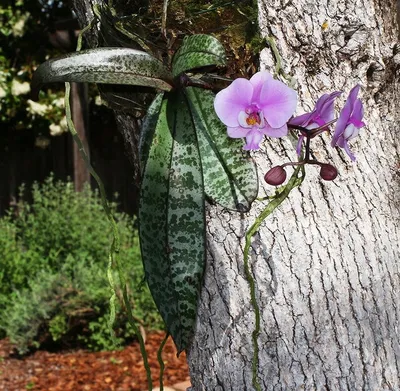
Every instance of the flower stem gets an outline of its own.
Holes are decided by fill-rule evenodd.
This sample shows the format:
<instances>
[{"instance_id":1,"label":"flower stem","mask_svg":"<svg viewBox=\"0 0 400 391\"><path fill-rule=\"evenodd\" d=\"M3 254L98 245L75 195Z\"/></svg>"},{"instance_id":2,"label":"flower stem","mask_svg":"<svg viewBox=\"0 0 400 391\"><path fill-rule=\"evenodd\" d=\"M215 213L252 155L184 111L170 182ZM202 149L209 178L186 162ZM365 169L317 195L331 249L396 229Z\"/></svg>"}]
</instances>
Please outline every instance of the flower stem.
<instances>
[{"instance_id":1,"label":"flower stem","mask_svg":"<svg viewBox=\"0 0 400 391\"><path fill-rule=\"evenodd\" d=\"M288 182L272 199L256 219L252 226L248 229L245 236L244 259L244 270L250 289L251 303L255 313L255 326L252 333L253 349L254 347L252 362L252 383L256 391L262 391L260 384L257 378L259 345L258 347L258 338L260 331L260 310L257 302L255 281L249 266L249 254L252 238L263 222L288 196L294 188L300 186L304 179L305 175L304 165L297 166ZM301 170L301 176L298 175Z\"/></svg>"}]
</instances>

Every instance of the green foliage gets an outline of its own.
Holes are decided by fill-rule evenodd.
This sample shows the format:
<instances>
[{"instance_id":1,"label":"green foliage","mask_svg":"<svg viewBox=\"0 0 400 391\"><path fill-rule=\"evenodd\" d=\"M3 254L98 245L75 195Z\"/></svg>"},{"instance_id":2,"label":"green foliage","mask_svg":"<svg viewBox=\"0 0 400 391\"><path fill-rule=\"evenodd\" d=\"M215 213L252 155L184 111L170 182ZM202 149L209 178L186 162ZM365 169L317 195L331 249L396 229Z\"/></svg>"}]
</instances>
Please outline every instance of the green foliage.
<instances>
[{"instance_id":1,"label":"green foliage","mask_svg":"<svg viewBox=\"0 0 400 391\"><path fill-rule=\"evenodd\" d=\"M50 178L42 185L35 184L32 189L32 200L31 204L21 201L15 213L0 219L0 323L0 329L17 345L21 352L26 351L29 346L37 346L49 340L73 343L77 338L93 349L116 347L106 323L109 313L109 299L111 294L106 274L111 236L109 224L104 214L98 194L87 187L80 193L75 192L72 183L57 182ZM132 302L135 317L145 326L151 328L163 328L148 289L143 283L143 272L137 235L132 218L116 211L116 205L112 204L113 212L117 220L121 235L121 261ZM117 342L121 343L133 334L120 310L116 323Z\"/></svg>"},{"instance_id":2,"label":"green foliage","mask_svg":"<svg viewBox=\"0 0 400 391\"><path fill-rule=\"evenodd\" d=\"M179 351L185 349L190 340L195 322L198 293L201 284L205 253L204 232L204 194L226 207L242 211L249 209L257 194L258 188L257 174L254 164L242 150L242 141L227 139L225 127L217 118L213 108L214 96L212 92L189 86L182 91L165 93L156 97L144 122L140 149L143 173L139 208L141 248L147 280L156 304ZM155 244L154 237L159 238Z\"/></svg>"},{"instance_id":3,"label":"green foliage","mask_svg":"<svg viewBox=\"0 0 400 391\"><path fill-rule=\"evenodd\" d=\"M205 222L203 181L200 158L195 131L186 99L182 92L166 93L160 109L143 175L140 198L139 218L141 222L140 233L143 261L149 286L156 303L179 352L185 349L192 335L196 314L198 295L203 273L205 252L205 235L204 228Z\"/></svg>"},{"instance_id":4,"label":"green foliage","mask_svg":"<svg viewBox=\"0 0 400 391\"><path fill-rule=\"evenodd\" d=\"M40 65L34 75L32 82L32 88L36 94L43 83L48 83L64 81L71 82L88 82L106 84L115 84L132 85L152 87L162 89L168 91L172 89L172 76L168 70L159 60L145 52L128 48L97 48L75 52L50 60Z\"/></svg>"},{"instance_id":5,"label":"green foliage","mask_svg":"<svg viewBox=\"0 0 400 391\"><path fill-rule=\"evenodd\" d=\"M248 211L258 192L258 186L257 171L254 163L248 155L242 149L243 141L239 139L234 139L226 137L226 127L217 116L214 109L214 103L215 95L210 91L193 87L185 89L197 135L201 157L201 161L204 180L204 191L209 199L229 209L243 211Z\"/></svg>"},{"instance_id":6,"label":"green foliage","mask_svg":"<svg viewBox=\"0 0 400 391\"><path fill-rule=\"evenodd\" d=\"M66 334L68 330L67 318L66 318L65 314L61 313L60 313L56 315L49 321L49 331L54 341L61 340L62 336Z\"/></svg>"},{"instance_id":7,"label":"green foliage","mask_svg":"<svg viewBox=\"0 0 400 391\"><path fill-rule=\"evenodd\" d=\"M190 71L197 68L209 66L226 66L226 56L224 48L218 40L212 36L203 34L197 34L195 35L185 37L180 48L175 54L172 63L173 75L174 77L178 76L182 73Z\"/></svg>"}]
</instances>

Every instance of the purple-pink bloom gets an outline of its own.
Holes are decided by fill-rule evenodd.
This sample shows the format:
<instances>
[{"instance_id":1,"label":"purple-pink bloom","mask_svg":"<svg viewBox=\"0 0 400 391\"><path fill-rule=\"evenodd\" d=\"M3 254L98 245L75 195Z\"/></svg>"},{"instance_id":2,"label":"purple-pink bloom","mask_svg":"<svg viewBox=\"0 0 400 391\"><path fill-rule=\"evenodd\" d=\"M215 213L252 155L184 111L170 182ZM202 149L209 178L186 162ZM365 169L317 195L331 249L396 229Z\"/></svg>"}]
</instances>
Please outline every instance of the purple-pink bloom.
<instances>
[{"instance_id":1,"label":"purple-pink bloom","mask_svg":"<svg viewBox=\"0 0 400 391\"><path fill-rule=\"evenodd\" d=\"M361 127L365 126L365 124L362 120L363 114L363 106L361 100L357 98L358 93L360 89L360 85L356 85L350 92L344 107L341 111L337 121L334 134L331 143L332 147L338 146L344 149L352 161L357 160L349 148L348 141L357 136Z\"/></svg>"},{"instance_id":2,"label":"purple-pink bloom","mask_svg":"<svg viewBox=\"0 0 400 391\"><path fill-rule=\"evenodd\" d=\"M279 81L274 79L267 71L257 73L249 80L243 78L239 78L233 81L228 87L217 94L214 102L214 106L216 113L220 119L227 127L228 136L234 138L246 137L246 144L243 149L248 150L258 149L264 134L273 137L280 137L284 136L288 133L287 122L292 115L296 107L297 101L297 95L295 91Z\"/></svg>"},{"instance_id":3,"label":"purple-pink bloom","mask_svg":"<svg viewBox=\"0 0 400 391\"><path fill-rule=\"evenodd\" d=\"M289 125L295 125L300 126L306 128L310 130L314 129L319 128L333 120L335 116L334 109L334 102L335 98L339 96L343 92L337 91L330 94L325 94L319 98L317 102L313 111L308 113L303 114L294 118L289 121ZM296 150L299 156L301 151L301 146L304 139L304 135L300 134Z\"/></svg>"}]
</instances>

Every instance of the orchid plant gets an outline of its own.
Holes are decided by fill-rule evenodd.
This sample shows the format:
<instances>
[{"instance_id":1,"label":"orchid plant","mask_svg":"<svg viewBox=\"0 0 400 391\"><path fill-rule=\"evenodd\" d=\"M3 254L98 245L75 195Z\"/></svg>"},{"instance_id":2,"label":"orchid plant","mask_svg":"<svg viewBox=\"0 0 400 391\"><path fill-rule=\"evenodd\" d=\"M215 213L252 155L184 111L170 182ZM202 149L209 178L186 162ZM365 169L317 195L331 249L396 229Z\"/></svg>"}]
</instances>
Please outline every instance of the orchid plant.
<instances>
[{"instance_id":1,"label":"orchid plant","mask_svg":"<svg viewBox=\"0 0 400 391\"><path fill-rule=\"evenodd\" d=\"M294 90L265 71L257 73L249 79L238 78L216 94L217 88L202 71L211 67L221 68L226 65L224 48L215 37L200 34L186 37L167 66L147 50L107 47L85 50L47 61L36 70L31 90L37 92L43 83L60 81L89 82L99 83L104 91L109 91L103 86L119 84L135 86L135 97L142 87L151 87L157 92L142 123L140 138L140 164L141 180L139 214L139 230L142 255L146 278L154 299L179 352L186 349L193 335L198 299L205 265L206 245L205 235L206 229L205 213L206 201L241 213L249 211L258 194L258 183L256 167L249 152L259 149L264 136L279 138L294 132L298 135L297 153L303 158L296 162L288 162L273 168L263 176L266 182L276 186L286 182L286 166L294 166L295 170L287 184L271 197L265 209L248 230L244 254L245 271L251 288L253 306L259 316L253 281L248 266L248 261L251 239L263 220L277 208L295 186L299 186L304 178L304 165L309 164L320 165L322 179L331 180L338 174L336 168L329 164L310 159L310 141L318 135L330 131L331 126L336 123L331 145L341 147L354 160L348 142L356 136L364 125L362 103L357 97L360 87L353 88L346 103L337 120L334 113L334 101L342 92L326 94L319 98L313 111L293 118L298 98ZM115 93L103 95L108 100L124 101ZM109 21L97 10L99 21ZM257 347L257 326L252 337ZM257 352L255 348L253 365L257 359Z\"/></svg>"},{"instance_id":2,"label":"orchid plant","mask_svg":"<svg viewBox=\"0 0 400 391\"><path fill-rule=\"evenodd\" d=\"M305 157L299 162L289 162L273 168L265 174L264 180L271 185L281 185L286 179L285 167L309 164L315 164L321 167L320 176L326 180L334 180L337 175L337 169L329 164L310 159L310 142L314 137L330 130L330 126L337 122L330 146L343 148L353 162L356 158L349 148L348 141L356 137L361 129L366 124L362 121L363 113L362 101L357 96L361 86L356 85L351 91L338 119L335 119L335 99L343 93L338 90L329 94L325 94L318 99L312 112L293 117L297 102L296 92L280 81L274 80L269 72L257 72L250 80L240 78L232 82L230 86L216 94L214 105L215 111L222 123L227 126L227 136L234 138L246 138L246 143L243 150L258 150L264 135L272 137L282 137L287 135L290 129L298 132L297 154L301 155L302 147L305 139Z\"/></svg>"}]
</instances>

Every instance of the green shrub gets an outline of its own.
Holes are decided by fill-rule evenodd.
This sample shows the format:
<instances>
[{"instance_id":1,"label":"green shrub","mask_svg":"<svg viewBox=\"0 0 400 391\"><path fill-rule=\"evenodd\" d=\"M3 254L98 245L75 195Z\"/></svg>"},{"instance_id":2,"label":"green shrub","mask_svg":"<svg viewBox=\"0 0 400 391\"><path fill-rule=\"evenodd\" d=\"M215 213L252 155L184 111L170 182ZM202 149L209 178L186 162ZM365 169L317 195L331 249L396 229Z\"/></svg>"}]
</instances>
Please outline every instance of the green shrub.
<instances>
[{"instance_id":1,"label":"green shrub","mask_svg":"<svg viewBox=\"0 0 400 391\"><path fill-rule=\"evenodd\" d=\"M111 291L106 275L109 248L112 238L111 231L97 192L87 187L80 193L76 193L71 182L63 183L50 177L43 185L35 184L32 189L32 203L20 202L16 211L0 219L0 331L14 342L22 353L32 346L39 346L50 341L70 344L79 341L94 350L115 347L115 341L122 343L133 335L119 303L117 306L118 314L115 325L115 338L111 337L108 325ZM119 227L121 238L121 265L128 287L135 318L147 328L162 329L162 323L148 289L143 282L143 272L137 235L132 218L117 211L114 203L112 209ZM113 278L118 281L116 272Z\"/></svg>"}]
</instances>

